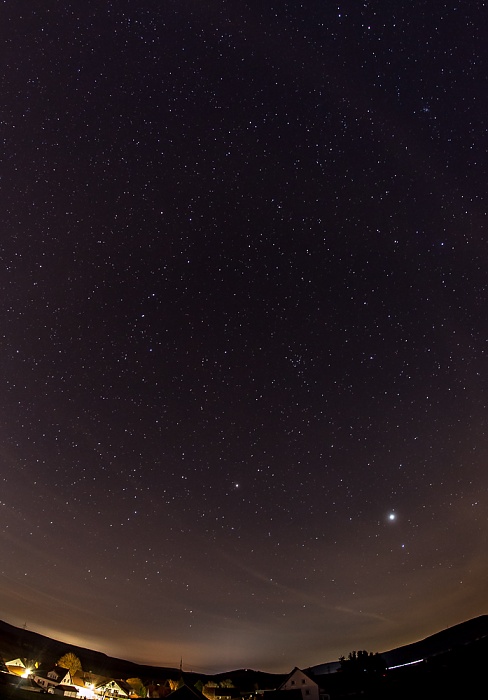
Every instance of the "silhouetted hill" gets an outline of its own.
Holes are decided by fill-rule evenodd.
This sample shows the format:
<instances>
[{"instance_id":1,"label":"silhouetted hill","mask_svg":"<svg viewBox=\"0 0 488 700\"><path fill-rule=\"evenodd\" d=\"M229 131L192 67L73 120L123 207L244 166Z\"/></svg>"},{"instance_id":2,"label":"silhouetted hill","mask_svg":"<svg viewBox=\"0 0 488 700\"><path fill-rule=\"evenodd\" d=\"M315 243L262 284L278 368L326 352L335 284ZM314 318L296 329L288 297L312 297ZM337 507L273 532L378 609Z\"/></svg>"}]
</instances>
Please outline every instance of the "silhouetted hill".
<instances>
[{"instance_id":1,"label":"silhouetted hill","mask_svg":"<svg viewBox=\"0 0 488 700\"><path fill-rule=\"evenodd\" d=\"M445 629L419 641L387 651L380 652L388 667L406 664L425 659L457 649L465 645L488 637L488 615L483 615ZM310 670L316 677L332 673L338 670L340 666L338 660L313 666ZM377 651L369 649L366 651Z\"/></svg>"},{"instance_id":2,"label":"silhouetted hill","mask_svg":"<svg viewBox=\"0 0 488 700\"><path fill-rule=\"evenodd\" d=\"M388 667L409 663L454 650L473 642L488 637L488 615L484 615L471 619L436 633L420 641L385 652L381 652L381 656L385 659Z\"/></svg>"},{"instance_id":3,"label":"silhouetted hill","mask_svg":"<svg viewBox=\"0 0 488 700\"><path fill-rule=\"evenodd\" d=\"M342 672L315 675L320 684L333 700L352 700L357 697L363 700L430 700L437 697L445 700L482 697L480 689L486 686L486 676L485 667L488 656L488 616L481 616L449 628L417 642L381 654L390 668L384 675L373 677L353 675ZM316 668L324 668L325 664Z\"/></svg>"},{"instance_id":4,"label":"silhouetted hill","mask_svg":"<svg viewBox=\"0 0 488 700\"><path fill-rule=\"evenodd\" d=\"M140 664L108 656L101 652L95 651L50 638L29 630L15 627L0 620L0 657L7 660L19 657L38 661L42 667L52 667L61 656L68 652L74 653L80 660L83 669L103 676L126 679L132 677L137 677L145 681L161 682L167 679L177 680L180 675L180 669L169 667L160 667ZM221 681L230 678L239 689L251 691L257 687L264 689L275 688L286 676L282 674L274 674L248 669L240 669L213 675L187 672L183 674L185 681L190 684L202 679Z\"/></svg>"},{"instance_id":5,"label":"silhouetted hill","mask_svg":"<svg viewBox=\"0 0 488 700\"><path fill-rule=\"evenodd\" d=\"M410 665L395 666L382 673L368 673L361 670L342 670L338 672L316 676L317 681L325 693L329 694L331 700L456 700L467 698L469 700L486 696L486 660L488 656L488 637L484 636L472 641L457 642L464 639L464 632L469 626L463 626L458 637L452 628L447 636L432 635L437 638L432 646L427 644L424 648L433 653L417 663ZM443 646L446 640L453 643L453 649L438 653L439 646ZM474 631L481 629L474 623Z\"/></svg>"},{"instance_id":6,"label":"silhouetted hill","mask_svg":"<svg viewBox=\"0 0 488 700\"><path fill-rule=\"evenodd\" d=\"M0 655L6 660L18 657L38 660L42 667L50 667L65 653L72 652L80 659L83 669L104 676L116 678L142 677L156 680L175 679L179 677L179 669L168 667L155 667L136 663L108 656L101 652L95 651L50 638L29 630L15 627L0 620Z\"/></svg>"},{"instance_id":7,"label":"silhouetted hill","mask_svg":"<svg viewBox=\"0 0 488 700\"><path fill-rule=\"evenodd\" d=\"M483 615L446 629L417 642L385 652L381 654L390 670L383 679L375 679L374 698L432 698L431 689L436 688L435 697L460 697L480 680L488 653L488 615ZM108 656L101 652L94 651L49 638L26 629L21 629L0 621L0 655L5 660L18 657L37 660L45 667L52 666L64 653L73 652L81 660L83 670L114 678L140 677L144 682L154 681L158 682L179 677L179 669L168 667L158 667L140 664ZM190 685L199 679L221 681L229 678L242 693L258 689L273 689L278 687L288 674L274 674L248 669L240 669L210 676L205 674L183 673L185 681ZM338 666L334 663L317 665L309 669L333 700L361 694L364 700L368 697L368 691L355 689L356 679L352 679L345 674L330 672ZM393 668L419 660L418 664Z\"/></svg>"}]
</instances>

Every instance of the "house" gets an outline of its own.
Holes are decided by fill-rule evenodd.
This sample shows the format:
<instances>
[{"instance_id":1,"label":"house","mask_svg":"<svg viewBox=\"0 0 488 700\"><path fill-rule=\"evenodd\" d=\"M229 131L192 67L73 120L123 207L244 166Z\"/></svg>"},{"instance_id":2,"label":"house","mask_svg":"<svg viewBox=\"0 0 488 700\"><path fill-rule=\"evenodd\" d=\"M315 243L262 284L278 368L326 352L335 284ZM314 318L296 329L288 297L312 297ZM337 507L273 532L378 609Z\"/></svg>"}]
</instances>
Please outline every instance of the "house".
<instances>
[{"instance_id":1,"label":"house","mask_svg":"<svg viewBox=\"0 0 488 700\"><path fill-rule=\"evenodd\" d=\"M9 673L19 676L23 677L27 677L29 669L27 669L23 660L19 658L4 662L6 667Z\"/></svg>"},{"instance_id":2,"label":"house","mask_svg":"<svg viewBox=\"0 0 488 700\"><path fill-rule=\"evenodd\" d=\"M123 680L113 680L113 679L101 683L96 686L95 692L104 698L127 698L133 695L133 688Z\"/></svg>"},{"instance_id":3,"label":"house","mask_svg":"<svg viewBox=\"0 0 488 700\"><path fill-rule=\"evenodd\" d=\"M329 697L326 693L322 692L319 685L311 674L295 667L276 691L281 694L293 692L296 700L325 700ZM290 700L294 700L288 695L282 697L290 698Z\"/></svg>"},{"instance_id":4,"label":"house","mask_svg":"<svg viewBox=\"0 0 488 700\"><path fill-rule=\"evenodd\" d=\"M86 673L82 671L77 671L72 678L72 685L77 689L77 696L83 700L93 700L96 696L94 688L95 688L96 682L101 682L102 678L100 677L95 678L93 674Z\"/></svg>"},{"instance_id":5,"label":"house","mask_svg":"<svg viewBox=\"0 0 488 700\"><path fill-rule=\"evenodd\" d=\"M241 694L238 688L232 687L219 687L211 689L216 700L234 700L241 697Z\"/></svg>"},{"instance_id":6,"label":"house","mask_svg":"<svg viewBox=\"0 0 488 700\"><path fill-rule=\"evenodd\" d=\"M189 686L184 682L182 685L168 695L168 699L175 700L207 700L206 698L197 688Z\"/></svg>"},{"instance_id":7,"label":"house","mask_svg":"<svg viewBox=\"0 0 488 700\"><path fill-rule=\"evenodd\" d=\"M44 690L48 691L59 685L72 685L72 678L69 670L59 666L55 666L46 674L41 671L35 671L32 675L33 680Z\"/></svg>"},{"instance_id":8,"label":"house","mask_svg":"<svg viewBox=\"0 0 488 700\"><path fill-rule=\"evenodd\" d=\"M59 684L55 686L50 688L49 688L48 692L52 694L59 695L66 697L70 697L74 698L78 697L78 692L76 686L70 685Z\"/></svg>"},{"instance_id":9,"label":"house","mask_svg":"<svg viewBox=\"0 0 488 700\"><path fill-rule=\"evenodd\" d=\"M56 684L71 685L72 681L71 674L69 670L60 666L56 666L47 673L47 678L51 680Z\"/></svg>"}]
</instances>

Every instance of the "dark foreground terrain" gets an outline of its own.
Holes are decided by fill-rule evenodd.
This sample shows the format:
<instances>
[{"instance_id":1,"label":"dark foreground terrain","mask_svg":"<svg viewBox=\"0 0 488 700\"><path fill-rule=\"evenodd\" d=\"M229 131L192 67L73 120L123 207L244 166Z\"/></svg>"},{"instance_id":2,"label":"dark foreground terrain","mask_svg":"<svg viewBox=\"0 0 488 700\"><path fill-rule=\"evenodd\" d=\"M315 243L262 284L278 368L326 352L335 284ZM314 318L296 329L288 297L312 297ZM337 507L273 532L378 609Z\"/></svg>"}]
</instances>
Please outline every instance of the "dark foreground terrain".
<instances>
[{"instance_id":1,"label":"dark foreground terrain","mask_svg":"<svg viewBox=\"0 0 488 700\"><path fill-rule=\"evenodd\" d=\"M488 667L488 616L481 616L442 631L416 643L381 654L388 669L383 673L362 673L341 671L329 673L318 673L319 667L308 670L330 700L342 700L358 698L365 700L471 700L487 697ZM146 666L108 657L102 653L76 647L0 622L0 655L5 659L19 657L40 659L44 667L53 665L62 654L71 651L79 657L84 669L114 678L140 677L144 683L178 678L180 669ZM213 680L231 679L241 695L246 697L257 688L265 691L266 700L283 700L283 692L278 696L271 691L280 686L286 675L272 674L246 669L241 669L211 676ZM0 673L0 700L33 700L37 691L28 680L20 679L8 674ZM206 681L208 677L184 672L183 679L190 688L198 680Z\"/></svg>"},{"instance_id":2,"label":"dark foreground terrain","mask_svg":"<svg viewBox=\"0 0 488 700\"><path fill-rule=\"evenodd\" d=\"M348 678L339 672L333 675L321 684L333 700L342 700L348 698L361 698L365 700L449 700L459 699L468 700L487 697L487 673L485 669L488 658L488 644L486 640L466 646L466 649L453 651L415 665L387 671L385 675L379 678Z\"/></svg>"}]
</instances>

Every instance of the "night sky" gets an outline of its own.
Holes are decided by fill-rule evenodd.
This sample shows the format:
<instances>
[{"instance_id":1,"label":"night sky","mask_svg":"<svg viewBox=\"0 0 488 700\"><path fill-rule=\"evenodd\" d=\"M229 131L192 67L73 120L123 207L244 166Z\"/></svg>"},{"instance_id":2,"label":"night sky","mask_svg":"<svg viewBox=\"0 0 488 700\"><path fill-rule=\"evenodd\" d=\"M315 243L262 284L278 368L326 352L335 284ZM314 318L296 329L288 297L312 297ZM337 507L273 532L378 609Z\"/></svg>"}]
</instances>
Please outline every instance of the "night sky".
<instances>
[{"instance_id":1,"label":"night sky","mask_svg":"<svg viewBox=\"0 0 488 700\"><path fill-rule=\"evenodd\" d=\"M488 611L487 254L488 90L487 5L481 1L400 0L158 0L12 0L2 3L0 254L1 263L0 522L1 539L0 620L126 659L208 673L244 667L280 672L333 660L355 649L383 652Z\"/></svg>"}]
</instances>

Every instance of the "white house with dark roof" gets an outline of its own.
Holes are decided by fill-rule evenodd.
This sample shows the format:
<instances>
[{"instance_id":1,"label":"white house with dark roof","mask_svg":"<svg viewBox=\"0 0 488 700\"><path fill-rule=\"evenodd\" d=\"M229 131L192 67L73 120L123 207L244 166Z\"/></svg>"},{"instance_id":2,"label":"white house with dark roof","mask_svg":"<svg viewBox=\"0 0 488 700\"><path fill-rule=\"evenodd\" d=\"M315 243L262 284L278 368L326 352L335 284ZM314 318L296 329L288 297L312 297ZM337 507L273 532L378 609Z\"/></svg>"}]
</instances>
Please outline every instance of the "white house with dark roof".
<instances>
[{"instance_id":1,"label":"white house with dark roof","mask_svg":"<svg viewBox=\"0 0 488 700\"><path fill-rule=\"evenodd\" d=\"M72 678L69 670L59 666L55 666L46 674L39 670L32 673L32 678L40 687L46 691L53 690L57 685L72 686Z\"/></svg>"},{"instance_id":2,"label":"white house with dark roof","mask_svg":"<svg viewBox=\"0 0 488 700\"><path fill-rule=\"evenodd\" d=\"M128 698L133 692L133 690L129 684L122 680L113 680L113 679L101 683L96 686L96 691L97 695L101 695L105 698Z\"/></svg>"},{"instance_id":3,"label":"white house with dark roof","mask_svg":"<svg viewBox=\"0 0 488 700\"><path fill-rule=\"evenodd\" d=\"M302 700L321 700L322 695L318 683L304 671L297 667L296 666L278 689L280 691L300 691Z\"/></svg>"}]
</instances>

